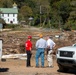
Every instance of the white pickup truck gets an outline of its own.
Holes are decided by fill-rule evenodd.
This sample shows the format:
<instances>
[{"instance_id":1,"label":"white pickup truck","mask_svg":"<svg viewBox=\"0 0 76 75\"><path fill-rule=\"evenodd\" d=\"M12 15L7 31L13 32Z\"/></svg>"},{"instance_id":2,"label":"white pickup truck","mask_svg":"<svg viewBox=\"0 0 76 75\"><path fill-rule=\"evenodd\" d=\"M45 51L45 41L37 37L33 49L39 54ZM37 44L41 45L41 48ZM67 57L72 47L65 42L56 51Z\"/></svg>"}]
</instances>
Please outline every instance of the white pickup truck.
<instances>
[{"instance_id":1,"label":"white pickup truck","mask_svg":"<svg viewBox=\"0 0 76 75\"><path fill-rule=\"evenodd\" d=\"M72 68L76 69L76 44L71 45L73 46L69 46L63 47L58 49L56 54L57 62L59 69L59 71L63 71L66 72L71 68Z\"/></svg>"}]
</instances>

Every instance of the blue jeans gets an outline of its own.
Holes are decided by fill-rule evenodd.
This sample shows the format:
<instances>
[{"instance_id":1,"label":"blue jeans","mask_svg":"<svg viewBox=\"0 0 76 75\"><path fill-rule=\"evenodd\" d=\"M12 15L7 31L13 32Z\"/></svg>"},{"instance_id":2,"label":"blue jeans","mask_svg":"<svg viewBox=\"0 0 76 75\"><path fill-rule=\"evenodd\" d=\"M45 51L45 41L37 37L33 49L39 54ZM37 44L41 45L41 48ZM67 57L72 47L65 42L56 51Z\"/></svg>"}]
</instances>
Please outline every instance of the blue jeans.
<instances>
[{"instance_id":1,"label":"blue jeans","mask_svg":"<svg viewBox=\"0 0 76 75\"><path fill-rule=\"evenodd\" d=\"M38 48L36 52L35 61L36 59L36 66L39 66L39 57L41 57L41 66L44 67L44 48Z\"/></svg>"}]
</instances>

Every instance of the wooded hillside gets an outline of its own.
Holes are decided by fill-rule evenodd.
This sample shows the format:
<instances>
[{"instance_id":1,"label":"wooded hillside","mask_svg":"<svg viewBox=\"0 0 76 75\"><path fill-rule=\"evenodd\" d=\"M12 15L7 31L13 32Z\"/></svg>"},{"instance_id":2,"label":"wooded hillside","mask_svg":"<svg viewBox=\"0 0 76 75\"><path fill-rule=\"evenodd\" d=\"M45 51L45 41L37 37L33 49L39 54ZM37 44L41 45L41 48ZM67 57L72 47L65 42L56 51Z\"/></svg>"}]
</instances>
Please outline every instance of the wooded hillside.
<instances>
[{"instance_id":1,"label":"wooded hillside","mask_svg":"<svg viewBox=\"0 0 76 75\"><path fill-rule=\"evenodd\" d=\"M34 26L35 26L39 25L45 27L57 28L70 29L76 29L76 0L0 0L0 8L7 8L12 7L12 6L14 2L18 5L19 13L18 18L19 16L19 21L26 21L26 24L29 24L29 17L32 17L33 19L32 23L30 24Z\"/></svg>"}]
</instances>

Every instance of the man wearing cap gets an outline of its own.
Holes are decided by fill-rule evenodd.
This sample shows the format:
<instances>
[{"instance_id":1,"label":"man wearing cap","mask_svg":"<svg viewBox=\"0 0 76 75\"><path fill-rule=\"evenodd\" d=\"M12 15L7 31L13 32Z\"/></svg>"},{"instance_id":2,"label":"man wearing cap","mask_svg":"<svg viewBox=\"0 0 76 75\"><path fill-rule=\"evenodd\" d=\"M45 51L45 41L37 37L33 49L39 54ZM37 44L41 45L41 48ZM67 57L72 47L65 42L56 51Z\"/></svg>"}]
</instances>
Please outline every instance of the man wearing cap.
<instances>
[{"instance_id":1,"label":"man wearing cap","mask_svg":"<svg viewBox=\"0 0 76 75\"><path fill-rule=\"evenodd\" d=\"M39 57L41 57L41 67L44 67L44 53L46 46L46 40L43 39L43 35L41 34L39 35L40 39L38 41L37 39L36 46L36 50L37 48L35 60L36 60L36 67L39 67Z\"/></svg>"},{"instance_id":2,"label":"man wearing cap","mask_svg":"<svg viewBox=\"0 0 76 75\"><path fill-rule=\"evenodd\" d=\"M31 54L32 45L32 41L31 43L32 36L28 36L28 39L25 43L25 48L27 55L27 61L26 66L29 67L31 66L31 63L30 63L32 52Z\"/></svg>"}]
</instances>

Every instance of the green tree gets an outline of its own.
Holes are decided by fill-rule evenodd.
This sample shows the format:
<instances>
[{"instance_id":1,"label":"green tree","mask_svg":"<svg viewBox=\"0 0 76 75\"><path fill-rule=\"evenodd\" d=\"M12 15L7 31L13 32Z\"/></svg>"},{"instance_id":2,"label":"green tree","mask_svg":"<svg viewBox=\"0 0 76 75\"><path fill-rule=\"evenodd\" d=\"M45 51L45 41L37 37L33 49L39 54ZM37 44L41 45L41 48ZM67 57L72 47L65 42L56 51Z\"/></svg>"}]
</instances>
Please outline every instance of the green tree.
<instances>
[{"instance_id":1,"label":"green tree","mask_svg":"<svg viewBox=\"0 0 76 75\"><path fill-rule=\"evenodd\" d=\"M0 2L2 6L2 7L6 8L13 7L12 4L13 6L13 0L1 0L1 2Z\"/></svg>"},{"instance_id":2,"label":"green tree","mask_svg":"<svg viewBox=\"0 0 76 75\"><path fill-rule=\"evenodd\" d=\"M76 1L74 0L73 1L72 0L70 4L71 6L71 10L70 15L68 19L68 20L65 25L69 26L70 29L76 29Z\"/></svg>"},{"instance_id":3,"label":"green tree","mask_svg":"<svg viewBox=\"0 0 76 75\"><path fill-rule=\"evenodd\" d=\"M25 19L33 15L31 14L33 13L31 8L28 6L23 6L22 8L21 6L20 13L21 13L23 18Z\"/></svg>"},{"instance_id":4,"label":"green tree","mask_svg":"<svg viewBox=\"0 0 76 75\"><path fill-rule=\"evenodd\" d=\"M33 10L33 11L35 18L38 14L40 17L40 25L43 21L44 23L46 19L47 18L49 17L50 10L51 10L49 1L47 0L33 0L36 6L35 7Z\"/></svg>"},{"instance_id":5,"label":"green tree","mask_svg":"<svg viewBox=\"0 0 76 75\"><path fill-rule=\"evenodd\" d=\"M60 1L56 3L57 10L59 15L62 17L63 21L63 23L65 23L69 16L71 8L70 7L70 0L60 0Z\"/></svg>"},{"instance_id":6,"label":"green tree","mask_svg":"<svg viewBox=\"0 0 76 75\"><path fill-rule=\"evenodd\" d=\"M19 8L20 8L25 5L25 0L12 0L17 3L18 7Z\"/></svg>"}]
</instances>

